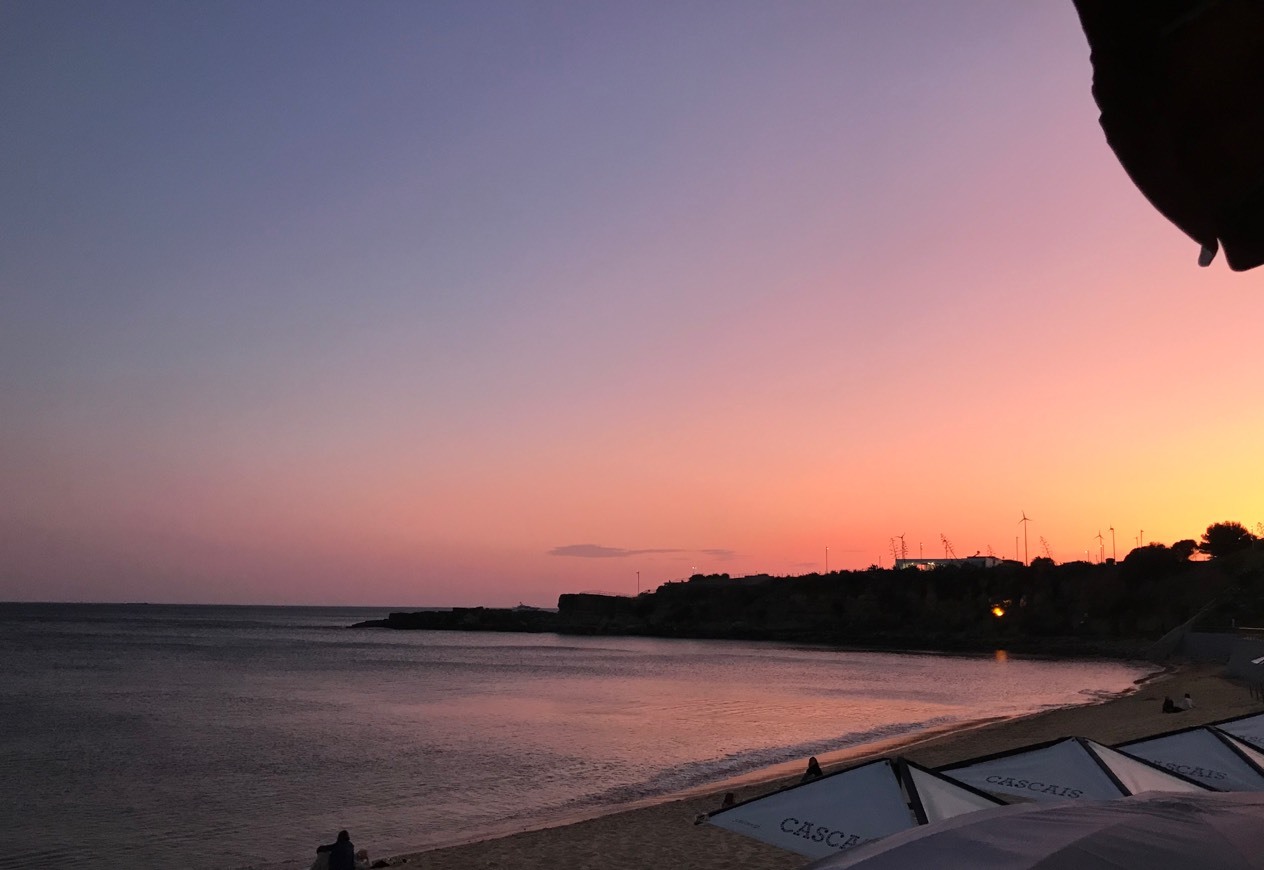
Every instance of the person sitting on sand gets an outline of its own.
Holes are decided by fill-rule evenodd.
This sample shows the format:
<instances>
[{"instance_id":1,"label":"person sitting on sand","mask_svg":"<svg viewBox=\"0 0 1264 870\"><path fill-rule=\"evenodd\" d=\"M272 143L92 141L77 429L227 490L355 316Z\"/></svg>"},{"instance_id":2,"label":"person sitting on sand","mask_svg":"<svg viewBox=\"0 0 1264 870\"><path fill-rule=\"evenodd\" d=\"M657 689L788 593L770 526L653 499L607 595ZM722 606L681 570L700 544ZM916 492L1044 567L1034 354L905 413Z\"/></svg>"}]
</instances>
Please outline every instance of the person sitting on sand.
<instances>
[{"instance_id":1,"label":"person sitting on sand","mask_svg":"<svg viewBox=\"0 0 1264 870\"><path fill-rule=\"evenodd\" d=\"M323 856L327 860L324 866L331 870L356 870L356 856L354 847L347 831L343 830L338 833L336 841L332 844L322 845L317 848L317 860L312 869L317 870Z\"/></svg>"},{"instance_id":2,"label":"person sitting on sand","mask_svg":"<svg viewBox=\"0 0 1264 870\"><path fill-rule=\"evenodd\" d=\"M1181 712L1181 709L1176 706L1170 696L1165 696L1162 706L1162 713L1174 713Z\"/></svg>"},{"instance_id":3,"label":"person sitting on sand","mask_svg":"<svg viewBox=\"0 0 1264 870\"><path fill-rule=\"evenodd\" d=\"M813 756L809 758L807 768L800 781L807 782L823 776L823 772L818 762L817 758Z\"/></svg>"},{"instance_id":4,"label":"person sitting on sand","mask_svg":"<svg viewBox=\"0 0 1264 870\"><path fill-rule=\"evenodd\" d=\"M730 791L724 794L720 808L717 812L730 808L736 805L735 793ZM711 813L700 813L695 816L693 824L698 825L703 823L709 819Z\"/></svg>"},{"instance_id":5,"label":"person sitting on sand","mask_svg":"<svg viewBox=\"0 0 1264 870\"><path fill-rule=\"evenodd\" d=\"M1194 707L1190 693L1186 692L1181 700L1177 703L1180 709L1188 711Z\"/></svg>"}]
</instances>

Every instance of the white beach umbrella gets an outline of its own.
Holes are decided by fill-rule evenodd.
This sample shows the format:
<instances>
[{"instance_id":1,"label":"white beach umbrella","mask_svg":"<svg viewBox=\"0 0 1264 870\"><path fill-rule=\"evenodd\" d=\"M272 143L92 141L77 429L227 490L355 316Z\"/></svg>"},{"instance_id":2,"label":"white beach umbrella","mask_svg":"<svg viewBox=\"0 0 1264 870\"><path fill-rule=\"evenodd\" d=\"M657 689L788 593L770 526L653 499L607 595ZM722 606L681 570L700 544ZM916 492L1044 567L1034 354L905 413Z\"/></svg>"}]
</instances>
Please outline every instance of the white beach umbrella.
<instances>
[{"instance_id":1,"label":"white beach umbrella","mask_svg":"<svg viewBox=\"0 0 1264 870\"><path fill-rule=\"evenodd\" d=\"M1247 742L1260 749L1264 750L1264 713L1254 713L1216 722L1211 724L1219 730Z\"/></svg>"},{"instance_id":2,"label":"white beach umbrella","mask_svg":"<svg viewBox=\"0 0 1264 870\"><path fill-rule=\"evenodd\" d=\"M941 767L939 773L993 794L1001 794L1025 801L1055 802L1114 798L1148 791L1195 792L1207 790L1208 786L1144 760L1130 757L1093 741L1077 737L1070 737L1037 744Z\"/></svg>"},{"instance_id":3,"label":"white beach umbrella","mask_svg":"<svg viewBox=\"0 0 1264 870\"><path fill-rule=\"evenodd\" d=\"M807 870L915 870L921 868L940 870L1153 870L1264 870L1264 795L1257 793L1150 793L1110 800L1018 804L979 812L897 834L815 862Z\"/></svg>"},{"instance_id":4,"label":"white beach umbrella","mask_svg":"<svg viewBox=\"0 0 1264 870\"><path fill-rule=\"evenodd\" d=\"M898 831L1003 804L999 800L905 760L884 758L840 771L711 813L705 820L717 826L808 857L822 857Z\"/></svg>"},{"instance_id":5,"label":"white beach umbrella","mask_svg":"<svg viewBox=\"0 0 1264 870\"><path fill-rule=\"evenodd\" d=\"M1116 745L1114 748L1126 754L1147 760L1173 772L1192 778L1218 791L1264 791L1264 755L1236 738L1212 728L1197 726Z\"/></svg>"}]
</instances>

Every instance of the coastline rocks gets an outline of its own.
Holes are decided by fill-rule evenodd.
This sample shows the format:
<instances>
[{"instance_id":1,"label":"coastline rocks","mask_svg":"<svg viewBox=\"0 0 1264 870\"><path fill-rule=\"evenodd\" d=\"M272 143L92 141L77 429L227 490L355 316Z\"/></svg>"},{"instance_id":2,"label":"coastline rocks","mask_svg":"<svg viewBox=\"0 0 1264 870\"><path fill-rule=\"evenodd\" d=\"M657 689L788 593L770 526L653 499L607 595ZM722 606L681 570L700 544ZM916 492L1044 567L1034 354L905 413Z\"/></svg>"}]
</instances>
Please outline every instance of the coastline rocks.
<instances>
[{"instance_id":1,"label":"coastline rocks","mask_svg":"<svg viewBox=\"0 0 1264 870\"><path fill-rule=\"evenodd\" d=\"M558 631L557 614L551 611L528 608L496 608L474 607L410 612L391 612L385 620L369 620L354 624L350 628L385 628L399 630L445 630L468 631L543 632Z\"/></svg>"}]
</instances>

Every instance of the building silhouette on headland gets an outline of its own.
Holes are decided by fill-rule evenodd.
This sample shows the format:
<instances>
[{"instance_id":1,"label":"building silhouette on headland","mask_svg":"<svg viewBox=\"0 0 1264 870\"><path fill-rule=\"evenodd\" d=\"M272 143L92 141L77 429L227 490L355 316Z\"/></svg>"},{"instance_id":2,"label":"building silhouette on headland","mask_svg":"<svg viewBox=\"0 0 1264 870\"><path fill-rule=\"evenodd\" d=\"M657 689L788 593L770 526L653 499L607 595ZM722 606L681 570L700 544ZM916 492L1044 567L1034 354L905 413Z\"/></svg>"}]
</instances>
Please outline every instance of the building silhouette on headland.
<instances>
[{"instance_id":1,"label":"building silhouette on headland","mask_svg":"<svg viewBox=\"0 0 1264 870\"><path fill-rule=\"evenodd\" d=\"M970 557L960 558L896 558L894 565L895 570L906 569L931 570L942 567L996 568L1008 561L995 556L983 555L975 555Z\"/></svg>"}]
</instances>

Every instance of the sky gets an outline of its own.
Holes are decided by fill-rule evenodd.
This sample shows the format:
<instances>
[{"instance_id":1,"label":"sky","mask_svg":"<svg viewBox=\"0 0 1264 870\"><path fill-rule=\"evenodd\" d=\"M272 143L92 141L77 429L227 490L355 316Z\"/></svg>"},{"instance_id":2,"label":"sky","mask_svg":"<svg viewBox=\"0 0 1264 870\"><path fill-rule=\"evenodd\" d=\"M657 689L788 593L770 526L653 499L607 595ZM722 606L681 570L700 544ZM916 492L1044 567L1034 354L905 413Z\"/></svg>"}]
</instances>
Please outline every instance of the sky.
<instances>
[{"instance_id":1,"label":"sky","mask_svg":"<svg viewBox=\"0 0 1264 870\"><path fill-rule=\"evenodd\" d=\"M173 3L12 0L0 6L0 526L0 600L407 605L552 605L567 591L635 592L698 572L793 574L891 564L891 538L903 535L910 556L986 553L1015 557L1026 512L1029 555L1098 559L1145 542L1196 538L1213 521L1264 521L1262 276L1196 265L1198 246L1158 214L1127 179L1098 128L1087 46L1070 1L576 2Z\"/></svg>"}]
</instances>

